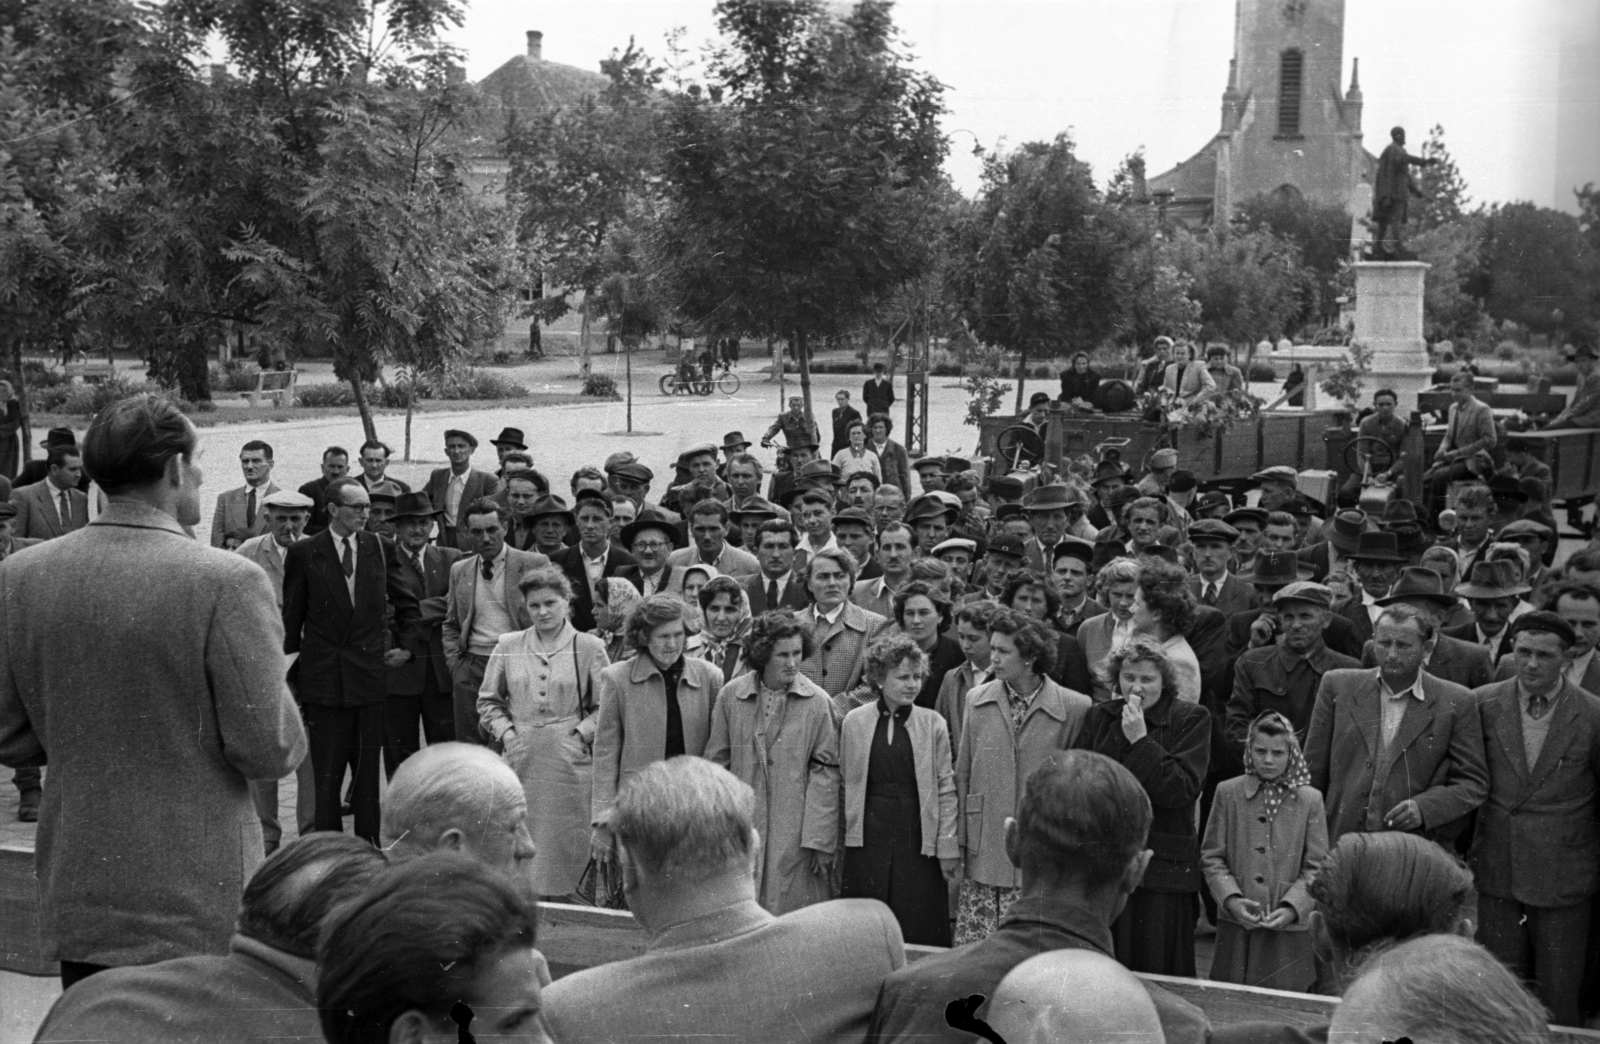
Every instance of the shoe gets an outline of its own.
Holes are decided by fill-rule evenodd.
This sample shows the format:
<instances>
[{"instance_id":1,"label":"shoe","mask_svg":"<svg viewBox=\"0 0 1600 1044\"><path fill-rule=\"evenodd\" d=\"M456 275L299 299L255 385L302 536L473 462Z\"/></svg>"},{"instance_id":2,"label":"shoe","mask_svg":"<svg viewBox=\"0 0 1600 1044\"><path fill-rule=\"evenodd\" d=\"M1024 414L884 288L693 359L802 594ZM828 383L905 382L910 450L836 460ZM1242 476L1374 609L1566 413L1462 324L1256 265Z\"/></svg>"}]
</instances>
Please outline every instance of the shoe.
<instances>
[{"instance_id":1,"label":"shoe","mask_svg":"<svg viewBox=\"0 0 1600 1044\"><path fill-rule=\"evenodd\" d=\"M23 793L19 804L18 817L19 821L31 823L38 822L41 792L36 790Z\"/></svg>"}]
</instances>

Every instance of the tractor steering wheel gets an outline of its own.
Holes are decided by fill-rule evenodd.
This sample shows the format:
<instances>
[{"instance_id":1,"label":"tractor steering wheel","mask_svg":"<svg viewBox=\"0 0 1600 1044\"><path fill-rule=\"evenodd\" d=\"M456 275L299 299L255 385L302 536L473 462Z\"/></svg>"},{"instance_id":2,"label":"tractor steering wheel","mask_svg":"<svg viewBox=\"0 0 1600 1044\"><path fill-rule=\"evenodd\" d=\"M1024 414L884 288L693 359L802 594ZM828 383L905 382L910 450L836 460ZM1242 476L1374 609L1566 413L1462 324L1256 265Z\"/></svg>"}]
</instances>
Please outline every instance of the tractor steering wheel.
<instances>
[{"instance_id":1,"label":"tractor steering wheel","mask_svg":"<svg viewBox=\"0 0 1600 1044\"><path fill-rule=\"evenodd\" d=\"M1361 469L1360 456L1357 448L1363 444L1369 444L1370 464L1373 473L1383 473L1391 469L1396 461L1396 456L1392 448L1383 440L1373 437L1358 437L1350 442L1344 449L1343 457L1345 465L1351 472L1360 474Z\"/></svg>"}]
</instances>

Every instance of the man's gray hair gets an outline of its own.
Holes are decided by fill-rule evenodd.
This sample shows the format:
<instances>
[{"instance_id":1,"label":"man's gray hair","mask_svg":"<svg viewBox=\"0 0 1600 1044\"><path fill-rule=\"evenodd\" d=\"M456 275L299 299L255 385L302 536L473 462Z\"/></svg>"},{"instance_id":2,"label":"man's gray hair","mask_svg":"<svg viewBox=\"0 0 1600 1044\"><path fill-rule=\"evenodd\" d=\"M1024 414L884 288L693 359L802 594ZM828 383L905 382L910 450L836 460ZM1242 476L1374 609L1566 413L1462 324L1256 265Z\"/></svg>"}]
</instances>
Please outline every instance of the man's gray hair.
<instances>
[{"instance_id":1,"label":"man's gray hair","mask_svg":"<svg viewBox=\"0 0 1600 1044\"><path fill-rule=\"evenodd\" d=\"M670 875L704 879L749 864L755 843L753 818L754 794L750 786L716 764L698 757L684 755L653 763L634 775L622 788L612 808L605 815L605 824L627 849L636 865L652 876Z\"/></svg>"},{"instance_id":2,"label":"man's gray hair","mask_svg":"<svg viewBox=\"0 0 1600 1044\"><path fill-rule=\"evenodd\" d=\"M1545 1009L1491 952L1476 942L1455 934L1425 935L1382 951L1364 963L1346 993L1346 997L1363 985L1380 989L1385 1034L1404 1034L1419 1042L1448 1041L1452 1044L1542 1044L1551 1040ZM1378 983L1370 981L1374 976L1382 976Z\"/></svg>"},{"instance_id":3,"label":"man's gray hair","mask_svg":"<svg viewBox=\"0 0 1600 1044\"><path fill-rule=\"evenodd\" d=\"M520 793L522 784L514 772L487 748L473 744L452 742L429 745L406 759L389 782L382 809L381 838L384 849L394 848L396 855L420 854L434 849L443 833L452 828L470 831L488 822L509 787Z\"/></svg>"}]
</instances>

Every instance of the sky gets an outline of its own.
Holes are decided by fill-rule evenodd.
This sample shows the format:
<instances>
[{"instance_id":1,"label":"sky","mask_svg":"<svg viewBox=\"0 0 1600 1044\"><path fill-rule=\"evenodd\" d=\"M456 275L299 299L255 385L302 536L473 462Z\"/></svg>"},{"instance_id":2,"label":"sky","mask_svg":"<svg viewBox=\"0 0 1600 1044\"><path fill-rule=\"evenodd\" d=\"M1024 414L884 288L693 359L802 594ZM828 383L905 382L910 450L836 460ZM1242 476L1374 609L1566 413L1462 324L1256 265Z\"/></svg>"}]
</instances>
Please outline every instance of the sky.
<instances>
[{"instance_id":1,"label":"sky","mask_svg":"<svg viewBox=\"0 0 1600 1044\"><path fill-rule=\"evenodd\" d=\"M1194 154L1216 133L1233 40L1234 0L900 0L894 15L916 64L947 85L944 127L952 142L946 168L959 190L975 193L981 166L972 149L1008 147L1069 131L1102 185L1122 157L1142 146L1151 177ZM1405 125L1414 151L1438 123L1475 202L1527 201L1574 211L1570 188L1557 181L1600 180L1600 0L1346 0L1343 84L1348 84L1351 59L1359 57L1366 147L1380 152L1390 126ZM542 30L544 59L591 69L631 37L652 56L666 56L665 34L680 27L692 53L716 37L712 0L469 0L465 23L448 38L466 52L468 78L478 80L525 48L525 30Z\"/></svg>"}]
</instances>

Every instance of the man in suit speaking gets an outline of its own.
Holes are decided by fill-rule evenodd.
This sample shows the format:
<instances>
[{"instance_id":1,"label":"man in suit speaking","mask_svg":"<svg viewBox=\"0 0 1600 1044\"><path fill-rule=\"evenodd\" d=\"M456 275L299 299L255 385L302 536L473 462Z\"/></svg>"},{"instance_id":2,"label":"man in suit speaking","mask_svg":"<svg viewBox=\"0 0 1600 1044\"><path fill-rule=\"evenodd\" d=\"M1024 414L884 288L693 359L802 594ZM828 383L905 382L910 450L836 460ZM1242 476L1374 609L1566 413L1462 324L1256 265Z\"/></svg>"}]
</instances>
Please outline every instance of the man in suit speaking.
<instances>
[{"instance_id":1,"label":"man in suit speaking","mask_svg":"<svg viewBox=\"0 0 1600 1044\"><path fill-rule=\"evenodd\" d=\"M544 1015L554 1040L624 1040L647 1035L755 1041L765 1044L863 1040L883 980L906 962L901 932L893 913L875 900L832 900L774 918L757 904L752 869L761 841L753 822L754 795L750 787L722 768L697 757L680 756L648 765L623 786L605 821L615 838L628 908L651 937L643 955L569 974L544 990Z\"/></svg>"},{"instance_id":2,"label":"man in suit speaking","mask_svg":"<svg viewBox=\"0 0 1600 1044\"><path fill-rule=\"evenodd\" d=\"M309 738L316 793L315 829L342 831L341 787L347 765L354 773L352 804L355 834L377 843L380 827L378 769L384 737L387 666L401 662L419 615L418 600L402 575L402 563L393 545L363 528L371 508L368 491L358 480L344 478L328 485L329 528L286 549L283 614L286 652L299 657L291 668Z\"/></svg>"}]
</instances>

